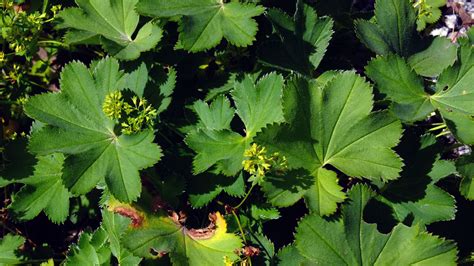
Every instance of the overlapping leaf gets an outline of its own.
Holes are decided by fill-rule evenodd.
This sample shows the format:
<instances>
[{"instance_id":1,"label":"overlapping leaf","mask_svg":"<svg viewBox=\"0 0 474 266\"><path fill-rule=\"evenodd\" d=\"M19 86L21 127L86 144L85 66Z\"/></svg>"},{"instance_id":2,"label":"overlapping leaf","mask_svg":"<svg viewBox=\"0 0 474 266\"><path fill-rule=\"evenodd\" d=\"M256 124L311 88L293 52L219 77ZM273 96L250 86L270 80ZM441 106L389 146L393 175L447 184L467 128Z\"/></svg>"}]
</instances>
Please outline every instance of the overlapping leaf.
<instances>
[{"instance_id":1,"label":"overlapping leaf","mask_svg":"<svg viewBox=\"0 0 474 266\"><path fill-rule=\"evenodd\" d=\"M418 37L416 29L416 13L410 1L388 0L377 0L375 4L375 17L376 23L364 20L358 20L355 24L356 33L360 40L370 49L377 54L384 55L391 53L395 53L404 56L408 56L417 50L418 41Z\"/></svg>"},{"instance_id":2,"label":"overlapping leaf","mask_svg":"<svg viewBox=\"0 0 474 266\"><path fill-rule=\"evenodd\" d=\"M328 221L317 215L313 214L306 217L298 224L295 243L296 248L287 248L280 254L281 264L286 265L294 265L292 260L296 259L307 264L342 265L411 265L415 264L438 265L456 265L457 255L457 249L455 244L432 235L424 231L418 226L408 227L402 224L397 225L388 235L378 232L375 224L369 224L363 221L363 210L367 203L374 193L365 186L358 185L349 192L350 204L344 206L342 212L342 219L334 221Z\"/></svg>"},{"instance_id":3,"label":"overlapping leaf","mask_svg":"<svg viewBox=\"0 0 474 266\"><path fill-rule=\"evenodd\" d=\"M283 183L269 177L270 185L264 185L264 190L271 199L283 194L296 194L288 202L288 195L281 197L282 201L269 199L278 206L286 206L295 202L303 192L306 196L307 204L312 210L324 215L334 212L336 208L336 203L343 201L345 196L338 182L336 173L323 167L330 165L338 169L349 176L383 181L396 179L399 175L402 164L401 160L391 148L397 144L401 135L401 123L386 111L373 112L372 91L370 86L364 79L352 72L325 75L318 80L309 82L302 79L296 78L289 82L284 95L284 108L286 123L279 126L271 127L258 136L257 141L272 150L278 151L288 159L289 166L294 169L303 168L314 181L313 187L307 189L307 179L302 172L285 178L292 180L291 186L287 186Z\"/></svg>"},{"instance_id":4,"label":"overlapping leaf","mask_svg":"<svg viewBox=\"0 0 474 266\"><path fill-rule=\"evenodd\" d=\"M198 174L208 169L215 164L218 171L228 176L232 176L239 172L242 168L242 162L244 159L244 152L252 142L257 133L270 124L283 122L283 115L281 105L281 99L283 84L283 77L274 73L262 77L255 85L251 78L247 77L241 82L235 83L235 88L231 93L236 109L232 108L227 98L223 97L219 97L213 101L210 106L203 102L199 101L194 104L194 108L199 118L197 129L190 133L186 138L186 142L197 154L193 160L194 172ZM245 127L245 136L231 130L230 123L233 117L235 112L242 121Z\"/></svg>"},{"instance_id":5,"label":"overlapping leaf","mask_svg":"<svg viewBox=\"0 0 474 266\"><path fill-rule=\"evenodd\" d=\"M302 1L298 1L296 12L292 20L286 14L277 9L271 9L268 13L268 17L272 23L275 30L278 35L278 40L272 40L262 45L259 49L259 56L261 61L266 64L276 68L288 71L295 71L304 75L311 77L323 58L333 33L333 20L327 17L318 17L314 9L307 5L303 5Z\"/></svg>"},{"instance_id":6,"label":"overlapping leaf","mask_svg":"<svg viewBox=\"0 0 474 266\"><path fill-rule=\"evenodd\" d=\"M108 208L112 211L127 215L128 216L135 217L133 226L128 229L123 237L122 242L133 254L143 257L151 258L165 254L169 254L172 262L176 265L223 265L225 260L234 261L238 259L238 255L235 252L243 246L241 240L237 235L227 232L227 224L223 217L218 213L209 215L210 223L208 227L201 229L189 229L184 226L184 220L175 213L170 217L159 214L153 214L139 210L134 207L116 202L110 202Z\"/></svg>"},{"instance_id":7,"label":"overlapping leaf","mask_svg":"<svg viewBox=\"0 0 474 266\"><path fill-rule=\"evenodd\" d=\"M438 181L445 177L453 174L456 170L453 162L439 159L441 150L433 135L426 135L421 138L420 143L416 143L417 137L412 135L407 135L401 143L400 154L407 163L399 179L383 186L381 195L376 198L391 206L393 210L394 216L400 223L411 216L413 224L429 224L434 222L450 220L454 219L456 210L454 197L436 185Z\"/></svg>"},{"instance_id":8,"label":"overlapping leaf","mask_svg":"<svg viewBox=\"0 0 474 266\"><path fill-rule=\"evenodd\" d=\"M123 201L133 201L140 195L141 187L139 170L151 166L158 161L161 156L161 149L153 143L154 135L151 130L145 130L133 135L117 135L114 131L115 122L105 116L102 110L102 104L107 94L124 88L124 75L119 70L118 61L111 59L105 59L98 63L95 68L90 70L82 64L75 62L67 65L61 75L61 92L44 94L32 97L25 106L25 112L31 117L46 124L44 128L32 134L29 145L29 150L39 155L45 155L58 152L67 154L64 164L62 177L66 187L76 194L84 194L94 188L99 181L104 180L112 194L117 198Z\"/></svg>"},{"instance_id":9,"label":"overlapping leaf","mask_svg":"<svg viewBox=\"0 0 474 266\"><path fill-rule=\"evenodd\" d=\"M248 3L242 4L236 1L225 3L221 0L142 0L136 9L142 14L157 17L168 17L181 16L179 28L180 33L179 39L184 49L193 52L203 51L212 48L220 43L223 37L232 44L238 46L248 46L254 41L258 26L253 17L260 15L264 12L264 7Z\"/></svg>"},{"instance_id":10,"label":"overlapping leaf","mask_svg":"<svg viewBox=\"0 0 474 266\"><path fill-rule=\"evenodd\" d=\"M245 194L245 184L242 173L236 177L232 178L227 176L219 175L206 174L202 174L193 177L188 186L189 198L191 205L195 208L201 208L207 205L222 192L235 197L243 197Z\"/></svg>"},{"instance_id":11,"label":"overlapping leaf","mask_svg":"<svg viewBox=\"0 0 474 266\"><path fill-rule=\"evenodd\" d=\"M114 255L120 265L139 265L141 258L133 256L129 251L124 248L120 241L121 238L130 223L130 219L114 213L103 211L102 216L103 220L101 225L95 232L83 232L80 237L77 244L74 244L69 250L66 261L66 265L111 265L111 255Z\"/></svg>"},{"instance_id":12,"label":"overlapping leaf","mask_svg":"<svg viewBox=\"0 0 474 266\"><path fill-rule=\"evenodd\" d=\"M26 185L15 195L14 200L10 206L14 213L22 220L29 220L35 217L43 210L50 220L56 223L64 222L69 214L69 203L70 193L65 187L61 178L62 172L62 167L65 157L61 154L53 154L39 157L32 176L16 181Z\"/></svg>"},{"instance_id":13,"label":"overlapping leaf","mask_svg":"<svg viewBox=\"0 0 474 266\"><path fill-rule=\"evenodd\" d=\"M474 155L471 155L460 158L456 163L456 166L459 173L461 174L462 178L460 185L460 191L463 196L470 200L474 200Z\"/></svg>"},{"instance_id":14,"label":"overlapping leaf","mask_svg":"<svg viewBox=\"0 0 474 266\"><path fill-rule=\"evenodd\" d=\"M474 81L474 48L464 40L458 55L459 60L451 67L442 72L436 85L436 90L433 95L425 92L422 78L416 75L410 68L402 58L394 55L377 58L370 62L366 69L367 75L376 82L379 90L387 95L394 103L393 109L400 118L407 121L416 121L422 119L435 109L439 111L445 120L448 127L455 136L461 141L467 144L474 144L474 138L471 133L474 128L474 106L471 104L474 99L474 92L471 85Z\"/></svg>"},{"instance_id":15,"label":"overlapping leaf","mask_svg":"<svg viewBox=\"0 0 474 266\"><path fill-rule=\"evenodd\" d=\"M65 38L68 43L89 43L99 38L101 43L107 51L120 59L130 60L138 58L141 52L150 50L156 46L162 36L162 29L152 21L147 23L137 30L140 17L134 10L139 0L75 0L79 8L67 8L59 14L63 21L59 25L60 28L66 28L70 29Z\"/></svg>"},{"instance_id":16,"label":"overlapping leaf","mask_svg":"<svg viewBox=\"0 0 474 266\"><path fill-rule=\"evenodd\" d=\"M21 262L21 258L16 253L16 252L25 241L25 238L21 236L11 234L7 234L3 236L3 237L0 241L0 264L5 265L17 264Z\"/></svg>"}]
</instances>

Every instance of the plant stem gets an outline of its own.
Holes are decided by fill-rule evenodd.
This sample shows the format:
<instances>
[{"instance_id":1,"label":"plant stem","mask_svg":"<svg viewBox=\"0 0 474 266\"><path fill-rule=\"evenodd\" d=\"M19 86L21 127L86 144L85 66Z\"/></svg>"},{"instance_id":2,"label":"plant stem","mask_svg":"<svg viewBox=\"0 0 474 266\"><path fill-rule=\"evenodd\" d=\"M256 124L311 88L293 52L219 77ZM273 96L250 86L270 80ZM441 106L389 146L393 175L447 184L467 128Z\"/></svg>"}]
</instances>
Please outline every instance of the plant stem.
<instances>
[{"instance_id":1,"label":"plant stem","mask_svg":"<svg viewBox=\"0 0 474 266\"><path fill-rule=\"evenodd\" d=\"M232 213L237 223L243 239L245 244L247 243L247 241L244 233L243 228L240 222L240 220L235 211L236 210L232 210Z\"/></svg>"},{"instance_id":2,"label":"plant stem","mask_svg":"<svg viewBox=\"0 0 474 266\"><path fill-rule=\"evenodd\" d=\"M69 45L58 41L52 40L45 40L43 41L38 41L38 44L50 44L56 45L60 47L68 48L69 46ZM44 45L46 46L48 45Z\"/></svg>"},{"instance_id":3,"label":"plant stem","mask_svg":"<svg viewBox=\"0 0 474 266\"><path fill-rule=\"evenodd\" d=\"M247 199L251 193L256 184L254 183L249 190L243 199L238 205L233 208L236 209L237 209L243 205L243 204Z\"/></svg>"}]
</instances>

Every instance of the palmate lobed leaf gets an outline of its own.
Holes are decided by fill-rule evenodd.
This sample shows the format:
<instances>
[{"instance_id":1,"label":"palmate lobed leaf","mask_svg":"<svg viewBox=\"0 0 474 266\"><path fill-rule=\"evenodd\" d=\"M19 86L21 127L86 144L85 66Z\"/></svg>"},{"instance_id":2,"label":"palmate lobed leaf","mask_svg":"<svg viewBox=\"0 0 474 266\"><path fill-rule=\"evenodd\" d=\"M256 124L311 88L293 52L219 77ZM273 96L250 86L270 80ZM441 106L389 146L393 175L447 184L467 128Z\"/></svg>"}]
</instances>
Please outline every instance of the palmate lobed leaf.
<instances>
[{"instance_id":1,"label":"palmate lobed leaf","mask_svg":"<svg viewBox=\"0 0 474 266\"><path fill-rule=\"evenodd\" d=\"M174 265L224 265L225 259L232 261L236 261L239 257L236 252L242 247L242 240L237 235L227 232L227 224L225 220L219 212L209 215L210 224L206 228L198 229L190 229L185 227L183 218L176 213L167 216L160 213L154 214L143 211L134 206L124 204L110 200L108 210L132 217L132 226L128 228L121 242L135 255L147 258L154 258L162 256L169 253L171 260Z\"/></svg>"},{"instance_id":2,"label":"palmate lobed leaf","mask_svg":"<svg viewBox=\"0 0 474 266\"><path fill-rule=\"evenodd\" d=\"M234 1L229 3L225 3L221 0L141 0L137 7L138 12L142 14L157 17L168 17L181 16L179 24L179 40L184 49L193 52L203 51L214 47L220 43L223 38L227 40L232 44L241 47L245 47L249 45L254 41L258 26L253 17L261 15L265 9L261 6L249 3L243 4Z\"/></svg>"},{"instance_id":3,"label":"palmate lobed leaf","mask_svg":"<svg viewBox=\"0 0 474 266\"><path fill-rule=\"evenodd\" d=\"M65 221L69 214L69 205L70 193L65 187L61 178L62 172L62 166L64 162L64 155L57 153L49 155L39 156L33 175L16 181L16 183L20 183L25 184L14 197L10 207L20 220L30 220L37 216L43 210L48 218L55 223L61 223Z\"/></svg>"},{"instance_id":4,"label":"palmate lobed leaf","mask_svg":"<svg viewBox=\"0 0 474 266\"><path fill-rule=\"evenodd\" d=\"M140 16L134 10L138 0L76 0L77 8L68 8L58 14L62 20L58 27L70 29L65 38L67 43L87 43L98 36L105 49L119 59L130 60L138 58L141 52L148 51L155 47L162 37L162 31L160 27L153 22L148 22L137 31Z\"/></svg>"},{"instance_id":5,"label":"palmate lobed leaf","mask_svg":"<svg viewBox=\"0 0 474 266\"><path fill-rule=\"evenodd\" d=\"M120 265L139 265L142 259L134 256L122 245L120 241L125 231L130 224L130 219L126 217L106 211L102 211L102 218L103 218L101 226L93 232L82 232L77 243L71 246L68 252L65 265L110 265L112 261L112 254Z\"/></svg>"},{"instance_id":6,"label":"palmate lobed leaf","mask_svg":"<svg viewBox=\"0 0 474 266\"><path fill-rule=\"evenodd\" d=\"M455 64L445 69L439 76L434 93L431 95L425 91L422 78L414 73L405 61L405 60L395 55L378 57L371 61L366 68L366 73L377 84L377 88L388 96L393 102L393 110L401 119L411 122L421 120L434 110L438 110L445 121L448 127L458 140L466 144L470 144L474 143L474 139L471 133L474 127L474 119L473 121L474 109L472 103L474 100L474 92L471 85L474 80L474 48L469 44L467 40L463 39L459 51L458 59ZM442 63L443 67L450 64L444 64L448 61Z\"/></svg>"},{"instance_id":7,"label":"palmate lobed leaf","mask_svg":"<svg viewBox=\"0 0 474 266\"><path fill-rule=\"evenodd\" d=\"M417 224L424 225L439 221L446 221L454 219L456 211L456 202L453 196L436 185L438 181L457 172L453 161L440 160L440 154L443 148L436 141L435 135L424 135L420 138L413 134L406 134L398 148L398 152L407 163L402 172L400 178L396 180L382 185L380 194L375 198L392 207L394 218L401 222L405 222L411 218L411 224Z\"/></svg>"},{"instance_id":8,"label":"palmate lobed leaf","mask_svg":"<svg viewBox=\"0 0 474 266\"><path fill-rule=\"evenodd\" d=\"M357 20L355 23L355 29L358 37L369 49L378 54L383 55L391 53L395 53L402 56L408 56L417 50L417 46L419 40L416 29L416 13L410 1L388 0L376 0L375 5L375 12L376 24L365 20Z\"/></svg>"},{"instance_id":9,"label":"palmate lobed leaf","mask_svg":"<svg viewBox=\"0 0 474 266\"><path fill-rule=\"evenodd\" d=\"M261 62L272 67L288 71L294 71L307 76L312 77L314 71L319 65L326 51L333 33L333 20L328 17L318 17L314 9L308 5L304 5L302 1L298 1L296 11L292 19L285 13L277 9L269 9L268 16L279 38L279 41L268 41L259 47L258 54Z\"/></svg>"},{"instance_id":10,"label":"palmate lobed leaf","mask_svg":"<svg viewBox=\"0 0 474 266\"><path fill-rule=\"evenodd\" d=\"M29 150L36 154L43 155L59 152L68 155L65 160L62 177L66 186L75 194L83 194L95 187L98 182L104 179L110 191L116 198L127 202L135 200L140 194L141 188L139 170L149 167L156 163L161 157L161 150L159 146L153 143L154 135L151 130L145 130L133 135L115 135L114 130L115 122L105 116L101 108L106 95L111 92L123 89L125 85L126 75L119 71L119 65L116 60L108 58L99 62L94 69L89 70L85 65L75 62L67 65L61 74L61 92L44 94L30 98L25 107L25 112L31 117L46 124L44 128L32 134L29 145Z\"/></svg>"},{"instance_id":11,"label":"palmate lobed leaf","mask_svg":"<svg viewBox=\"0 0 474 266\"><path fill-rule=\"evenodd\" d=\"M197 154L194 159L193 163L195 175L210 168L211 166L216 165L218 171L225 175L232 176L238 173L242 168L242 162L244 159L244 152L249 147L257 133L267 126L274 123L279 123L283 121L283 113L281 107L281 100L284 81L282 76L275 73L271 73L259 79L255 85L251 77L247 76L243 81L235 83L234 88L231 94L236 107L235 111L230 105L227 99L221 96L215 99L210 106L200 100L195 103L194 108L199 118L197 129L188 134L185 141ZM230 125L234 112L238 115L245 127L245 136L231 130Z\"/></svg>"},{"instance_id":12,"label":"palmate lobed leaf","mask_svg":"<svg viewBox=\"0 0 474 266\"><path fill-rule=\"evenodd\" d=\"M323 167L333 166L349 176L384 181L397 179L402 166L401 160L391 148L397 144L401 135L401 123L386 111L372 112L373 105L371 87L364 79L352 72L343 73L331 73L324 75L318 80L307 81L300 78L294 78L289 82L284 94L284 111L286 123L279 126L270 127L257 137L256 141L273 151L278 151L287 158L290 168L297 169L301 168L307 170L302 172L290 172L284 179L292 180L291 184L280 182L275 178L269 178L263 189L271 202L277 206L287 206L293 204L304 194L308 205L311 210L323 215L331 214L336 210L337 204L346 198L339 185L336 173ZM313 185L308 189L308 178L313 179Z\"/></svg>"},{"instance_id":13,"label":"palmate lobed leaf","mask_svg":"<svg viewBox=\"0 0 474 266\"><path fill-rule=\"evenodd\" d=\"M356 185L349 193L350 203L342 207L342 218L334 221L328 221L315 214L308 215L300 221L295 238L295 245L284 249L279 256L282 265L296 265L293 261L297 260L304 264L347 265L456 265L457 255L457 249L454 243L434 236L423 230L418 226L408 227L402 224L396 225L388 235L378 232L375 224L369 224L363 221L363 209L374 194L366 185Z\"/></svg>"}]
</instances>

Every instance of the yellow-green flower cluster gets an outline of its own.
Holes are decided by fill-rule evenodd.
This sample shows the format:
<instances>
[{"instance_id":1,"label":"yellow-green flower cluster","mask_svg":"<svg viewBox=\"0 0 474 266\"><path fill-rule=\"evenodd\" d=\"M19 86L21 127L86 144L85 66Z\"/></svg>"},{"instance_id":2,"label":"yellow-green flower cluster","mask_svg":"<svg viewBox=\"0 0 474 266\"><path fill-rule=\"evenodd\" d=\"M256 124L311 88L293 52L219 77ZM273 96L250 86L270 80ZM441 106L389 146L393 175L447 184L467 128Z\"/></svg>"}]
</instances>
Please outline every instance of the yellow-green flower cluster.
<instances>
[{"instance_id":1,"label":"yellow-green flower cluster","mask_svg":"<svg viewBox=\"0 0 474 266\"><path fill-rule=\"evenodd\" d=\"M148 103L146 99L140 99L135 96L132 99L133 106L127 103L124 107L124 111L128 116L125 122L122 122L121 127L122 125L122 133L129 135L140 131L145 127L151 127L154 125L154 121L158 114L157 110L150 105Z\"/></svg>"},{"instance_id":2,"label":"yellow-green flower cluster","mask_svg":"<svg viewBox=\"0 0 474 266\"><path fill-rule=\"evenodd\" d=\"M285 157L276 152L269 156L267 154L266 148L253 143L250 148L245 151L244 156L247 158L242 162L244 170L253 176L249 181L253 181L260 182L265 175L270 171L279 172L285 171L287 168L287 161Z\"/></svg>"},{"instance_id":3,"label":"yellow-green flower cluster","mask_svg":"<svg viewBox=\"0 0 474 266\"><path fill-rule=\"evenodd\" d=\"M106 116L112 119L120 119L125 103L122 97L122 93L119 91L115 91L117 92L113 92L106 96L102 108L103 111Z\"/></svg>"},{"instance_id":4,"label":"yellow-green flower cluster","mask_svg":"<svg viewBox=\"0 0 474 266\"><path fill-rule=\"evenodd\" d=\"M37 39L43 28L43 25L54 20L56 15L61 8L61 6L54 6L51 8L52 16L44 12L39 12L27 13L19 5L14 5L12 1L4 1L2 13L2 19L0 22L1 34L1 38L9 44L9 48L17 55L33 54L37 52Z\"/></svg>"},{"instance_id":5,"label":"yellow-green flower cluster","mask_svg":"<svg viewBox=\"0 0 474 266\"><path fill-rule=\"evenodd\" d=\"M154 121L158 114L157 110L148 104L147 100L134 96L131 99L131 104L125 101L121 92L117 91L107 95L103 104L102 109L105 115L110 118L116 120L121 120L120 124L122 128L121 133L129 135L139 132L146 127L151 127L154 125Z\"/></svg>"}]
</instances>

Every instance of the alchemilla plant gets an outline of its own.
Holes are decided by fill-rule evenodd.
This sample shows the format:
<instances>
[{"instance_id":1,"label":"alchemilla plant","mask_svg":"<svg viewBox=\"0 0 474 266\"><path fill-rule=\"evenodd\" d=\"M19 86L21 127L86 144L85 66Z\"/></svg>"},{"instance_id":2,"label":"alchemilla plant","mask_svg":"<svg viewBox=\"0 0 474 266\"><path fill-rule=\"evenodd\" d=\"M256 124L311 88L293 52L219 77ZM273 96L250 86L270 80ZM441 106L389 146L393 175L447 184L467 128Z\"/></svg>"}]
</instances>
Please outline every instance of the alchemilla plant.
<instances>
[{"instance_id":1,"label":"alchemilla plant","mask_svg":"<svg viewBox=\"0 0 474 266\"><path fill-rule=\"evenodd\" d=\"M2 125L0 184L2 192L0 255L1 265L334 265L471 265L474 261L473 231L474 159L470 149L474 143L474 35L471 6L464 1L394 0L282 1L260 0L107 0L43 1L3 0L2 7L1 97ZM455 31L446 37L437 35L447 14L460 16L459 25L446 25Z\"/></svg>"}]
</instances>

